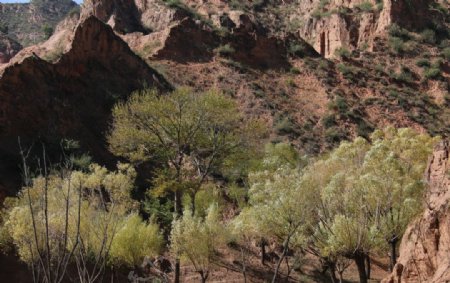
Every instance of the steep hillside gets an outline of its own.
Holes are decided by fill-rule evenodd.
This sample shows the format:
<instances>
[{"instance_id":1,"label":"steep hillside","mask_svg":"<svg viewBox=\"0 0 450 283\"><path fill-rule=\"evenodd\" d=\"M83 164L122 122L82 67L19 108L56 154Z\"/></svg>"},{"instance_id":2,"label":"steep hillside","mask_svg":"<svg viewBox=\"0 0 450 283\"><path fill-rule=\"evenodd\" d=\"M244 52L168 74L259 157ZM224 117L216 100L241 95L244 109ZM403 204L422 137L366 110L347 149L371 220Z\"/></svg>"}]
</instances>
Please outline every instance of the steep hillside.
<instances>
[{"instance_id":1,"label":"steep hillside","mask_svg":"<svg viewBox=\"0 0 450 283\"><path fill-rule=\"evenodd\" d=\"M22 47L19 43L5 35L0 33L0 64L3 64L8 63L10 59L16 55L22 48Z\"/></svg>"},{"instance_id":2,"label":"steep hillside","mask_svg":"<svg viewBox=\"0 0 450 283\"><path fill-rule=\"evenodd\" d=\"M447 135L449 130L449 72L448 59L450 55L448 26L449 22L448 3L428 1L309 1L169 1L147 0L125 1L113 1L87 2L81 16L95 15L108 24L129 44L132 49L176 85L188 85L199 90L216 87L236 97L247 114L265 117L275 140L289 139L305 152L316 153L333 146L341 140L358 135L367 136L373 129L390 125L411 127L434 134Z\"/></svg>"},{"instance_id":3,"label":"steep hillside","mask_svg":"<svg viewBox=\"0 0 450 283\"><path fill-rule=\"evenodd\" d=\"M350 140L357 136L369 137L374 130L388 126L409 127L433 135L450 136L450 6L448 0L242 0L86 0L81 10L70 0L35 0L30 4L0 4L0 142L0 198L15 194L20 186L18 138L23 146L44 143L51 149L57 148L62 138L79 141L83 152L87 152L101 165L111 165L120 159L109 151L105 137L111 125L111 109L114 104L127 98L131 92L148 87L160 89L163 93L180 86L187 86L200 93L215 88L234 100L246 118L263 118L270 137L260 143L286 141L295 146L302 156L316 156L335 147L343 140ZM386 282L442 281L448 277L448 215L448 144L443 144L435 153L427 172L427 179L431 187L427 200L428 209L406 232L395 271ZM255 283L270 280L278 256L292 251L280 251L280 243L269 242L266 264L259 263L265 246L253 241L247 251L251 256L247 274ZM240 282L242 247L230 245L220 251L220 265L209 279ZM166 235L170 229L172 202L166 195L158 198L148 194L149 180L145 180L139 189L142 215L165 214ZM309 263L297 268L287 280L328 282L327 262L319 262L317 257L302 254L299 259ZM247 203L249 196L245 183L242 194L230 201L231 187L217 192L224 204L224 218L234 218ZM387 265L382 255L368 252L364 256L373 260L372 279L381 279L387 275ZM197 282L192 265L184 264L181 270L187 282ZM213 175L211 184L218 187L229 185L225 177ZM345 279L356 280L357 268L353 263L346 272ZM288 274L292 269L287 262L280 269L281 274ZM173 255L165 253L169 260L174 261ZM189 153L180 152L181 160ZM238 198L245 204L241 207Z\"/></svg>"},{"instance_id":4,"label":"steep hillside","mask_svg":"<svg viewBox=\"0 0 450 283\"><path fill-rule=\"evenodd\" d=\"M24 46L36 44L45 40L52 34L58 22L65 18L69 13L73 13L79 11L79 7L73 0L32 0L31 3L9 4L0 3L0 30L7 34L13 39L19 42Z\"/></svg>"},{"instance_id":5,"label":"steep hillside","mask_svg":"<svg viewBox=\"0 0 450 283\"><path fill-rule=\"evenodd\" d=\"M63 138L70 138L80 141L83 147L99 160L107 163L112 157L106 149L104 134L108 126L110 109L117 100L126 96L145 85L162 89L171 89L165 80L130 50L126 43L114 34L111 28L91 16L79 24L75 29L70 50L61 57L56 64L50 63L42 59L37 55L25 56L31 50L25 50L17 56L24 57L20 63L12 63L5 68L0 79L0 153L1 164L0 169L0 190L2 194L12 191L20 182L17 170L18 158L18 136L25 145L30 145L34 142L41 141L56 144Z\"/></svg>"}]
</instances>

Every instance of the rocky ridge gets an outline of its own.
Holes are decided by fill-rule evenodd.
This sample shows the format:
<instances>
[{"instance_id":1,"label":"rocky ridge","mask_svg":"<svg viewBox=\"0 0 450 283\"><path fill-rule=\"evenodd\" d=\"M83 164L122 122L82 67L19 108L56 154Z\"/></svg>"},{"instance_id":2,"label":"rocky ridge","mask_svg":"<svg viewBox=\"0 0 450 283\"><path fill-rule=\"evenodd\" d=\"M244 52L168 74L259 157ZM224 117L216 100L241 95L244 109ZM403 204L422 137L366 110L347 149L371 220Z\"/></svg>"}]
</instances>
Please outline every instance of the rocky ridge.
<instances>
[{"instance_id":1,"label":"rocky ridge","mask_svg":"<svg viewBox=\"0 0 450 283\"><path fill-rule=\"evenodd\" d=\"M30 50L21 51L22 61L8 64L4 70L0 80L0 160L7 160L0 167L0 174L9 178L1 178L0 187L3 194L17 186L20 181L17 172L18 136L26 146L40 140L52 144L63 138L75 139L98 160L104 163L112 162L113 156L108 152L103 133L107 130L112 104L145 85L163 90L171 88L161 76L131 51L127 44L114 34L111 28L94 17L89 17L78 24L73 33L69 51L62 55L56 63L49 63L35 53L25 56Z\"/></svg>"}]
</instances>

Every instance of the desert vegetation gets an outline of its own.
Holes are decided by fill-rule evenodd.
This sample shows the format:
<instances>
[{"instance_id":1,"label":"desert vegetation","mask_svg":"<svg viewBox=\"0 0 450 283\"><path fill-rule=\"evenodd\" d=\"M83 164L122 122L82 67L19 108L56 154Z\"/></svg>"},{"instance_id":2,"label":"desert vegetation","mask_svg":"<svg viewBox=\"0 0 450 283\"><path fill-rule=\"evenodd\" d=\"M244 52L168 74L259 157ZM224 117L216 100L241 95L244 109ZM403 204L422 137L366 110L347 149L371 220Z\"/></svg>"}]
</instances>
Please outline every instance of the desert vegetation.
<instances>
[{"instance_id":1,"label":"desert vegetation","mask_svg":"<svg viewBox=\"0 0 450 283\"><path fill-rule=\"evenodd\" d=\"M185 87L163 95L154 89L134 93L127 101L118 103L113 110L113 122L107 138L112 151L124 157L129 163L118 163L114 171L94 163L87 155L66 154L78 143L66 141L61 147L65 158L60 162L51 164L44 145L38 159L30 159L30 150L22 148L24 184L17 198L7 198L2 214L1 241L3 250L17 253L21 261L27 264L35 282L100 282L118 270L133 271L134 279L182 282L179 263L191 264L204 283L219 264L220 253L227 249L240 250L239 264L243 280L247 281L251 247L261 249L261 262L267 261L265 249L270 246L279 247L271 272L272 283L287 280L302 269L293 264L308 253L324 264L332 282L342 281L344 271L353 262L357 268L360 282L369 282L371 257L389 252L391 269L396 261L398 243L410 221L422 210L425 187L422 177L429 156L438 139L407 128L377 130L367 138L358 137L352 141L344 142L328 153L314 158L302 155L288 143L260 143L266 133L261 120L244 119L235 102L216 90L199 94ZM136 187L137 168L144 163L151 164L151 183L146 189ZM166 266L158 265L162 256L169 262ZM151 273L144 271L144 262L150 265ZM137 197L136 190L141 190L143 197ZM333 123L329 118L324 124Z\"/></svg>"}]
</instances>

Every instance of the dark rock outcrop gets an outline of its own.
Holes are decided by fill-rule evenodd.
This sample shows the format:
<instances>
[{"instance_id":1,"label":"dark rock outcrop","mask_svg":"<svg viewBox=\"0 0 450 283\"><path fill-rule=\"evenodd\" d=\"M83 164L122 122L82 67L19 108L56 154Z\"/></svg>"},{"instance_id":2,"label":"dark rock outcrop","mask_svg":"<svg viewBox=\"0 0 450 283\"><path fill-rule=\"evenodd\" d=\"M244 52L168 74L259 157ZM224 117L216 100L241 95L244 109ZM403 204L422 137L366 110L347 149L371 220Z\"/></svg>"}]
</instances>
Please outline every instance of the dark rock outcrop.
<instances>
[{"instance_id":1,"label":"dark rock outcrop","mask_svg":"<svg viewBox=\"0 0 450 283\"><path fill-rule=\"evenodd\" d=\"M18 150L17 140L19 136L26 145L36 140L50 142L63 138L68 138L80 141L81 145L99 161L106 163L113 160L105 141L105 134L108 128L111 108L116 101L145 86L166 90L171 88L163 78L131 51L127 44L116 35L111 28L94 17L89 17L76 28L71 48L57 63L51 64L35 55L25 58L21 63L17 63L6 68L0 81L0 188L4 187L11 194L11 188L18 188L19 177L17 156ZM8 174L9 178L2 178Z\"/></svg>"}]
</instances>

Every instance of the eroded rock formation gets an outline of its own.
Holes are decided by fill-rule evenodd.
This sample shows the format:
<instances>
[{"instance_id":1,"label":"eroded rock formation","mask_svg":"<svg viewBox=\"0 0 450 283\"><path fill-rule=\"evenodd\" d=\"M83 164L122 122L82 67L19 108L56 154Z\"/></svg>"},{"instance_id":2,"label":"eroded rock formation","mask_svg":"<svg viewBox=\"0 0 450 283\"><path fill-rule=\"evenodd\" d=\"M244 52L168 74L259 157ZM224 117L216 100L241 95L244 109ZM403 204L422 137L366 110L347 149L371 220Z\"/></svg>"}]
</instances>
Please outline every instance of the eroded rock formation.
<instances>
[{"instance_id":1,"label":"eroded rock formation","mask_svg":"<svg viewBox=\"0 0 450 283\"><path fill-rule=\"evenodd\" d=\"M381 36L385 36L387 28L394 23L398 24L409 29L418 30L425 28L430 24L433 18L438 17L437 13L430 8L431 0L410 1L404 0L386 0L380 1L354 0L350 1L338 0L331 0L326 5L320 6L317 1L302 1L297 12L301 21L305 23L299 30L300 35L313 45L317 52L321 53L325 57L333 57L337 49L343 47L352 50L357 48L372 49L376 38Z\"/></svg>"},{"instance_id":2,"label":"eroded rock formation","mask_svg":"<svg viewBox=\"0 0 450 283\"><path fill-rule=\"evenodd\" d=\"M4 71L0 81L0 160L9 162L0 162L0 177L9 174L9 178L0 178L0 187L11 188L19 188L18 184L4 184L4 180L11 182L19 182L17 168L18 136L27 144L37 140L56 142L62 138L68 138L80 141L83 147L99 160L105 163L113 159L108 152L104 136L107 130L112 106L117 100L144 86L153 87L165 90L170 88L163 78L132 52L128 45L115 34L111 28L94 17L89 17L78 25L74 33L70 50L61 57L57 63L53 64L42 59L36 54L26 57L19 63L10 64ZM18 178L11 178L14 174Z\"/></svg>"},{"instance_id":3,"label":"eroded rock formation","mask_svg":"<svg viewBox=\"0 0 450 283\"><path fill-rule=\"evenodd\" d=\"M426 200L427 207L419 219L412 223L404 234L400 248L400 256L392 274L383 283L418 282L426 282L441 283L450 281L450 213L449 209L450 201L450 145L448 141L442 143L436 148L426 173L426 178L429 185L429 189Z\"/></svg>"}]
</instances>

